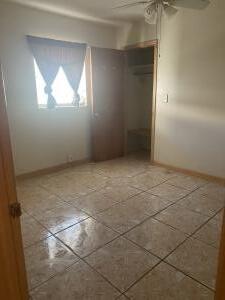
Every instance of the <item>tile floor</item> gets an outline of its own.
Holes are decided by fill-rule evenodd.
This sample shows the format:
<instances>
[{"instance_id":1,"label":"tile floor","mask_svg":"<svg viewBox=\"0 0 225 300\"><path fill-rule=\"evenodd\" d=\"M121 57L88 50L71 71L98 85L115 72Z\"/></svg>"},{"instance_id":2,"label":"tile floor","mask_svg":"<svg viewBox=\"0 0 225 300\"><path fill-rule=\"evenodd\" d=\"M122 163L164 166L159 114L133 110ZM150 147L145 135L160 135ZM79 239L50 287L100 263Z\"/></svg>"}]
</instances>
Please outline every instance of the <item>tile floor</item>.
<instances>
[{"instance_id":1,"label":"tile floor","mask_svg":"<svg viewBox=\"0 0 225 300\"><path fill-rule=\"evenodd\" d=\"M150 165L144 155L133 155L123 158L95 164L91 163L69 168L55 173L18 182L18 196L23 208L22 229L30 294L33 300L41 299L70 300L108 300L112 299L169 300L212 300L214 296L218 249L225 195L225 187L158 167Z\"/></svg>"}]
</instances>

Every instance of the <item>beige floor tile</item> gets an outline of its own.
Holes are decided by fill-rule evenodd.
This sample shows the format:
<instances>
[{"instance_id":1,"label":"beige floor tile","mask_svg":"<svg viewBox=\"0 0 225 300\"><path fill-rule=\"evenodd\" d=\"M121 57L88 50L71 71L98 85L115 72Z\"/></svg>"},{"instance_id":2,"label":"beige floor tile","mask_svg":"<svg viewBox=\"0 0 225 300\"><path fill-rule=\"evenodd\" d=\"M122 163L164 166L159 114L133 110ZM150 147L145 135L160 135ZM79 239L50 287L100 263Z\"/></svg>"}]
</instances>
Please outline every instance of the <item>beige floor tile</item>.
<instances>
[{"instance_id":1,"label":"beige floor tile","mask_svg":"<svg viewBox=\"0 0 225 300\"><path fill-rule=\"evenodd\" d=\"M221 224L213 218L212 220L211 220L198 231L197 231L193 237L212 246L219 248L220 244L221 237L222 223Z\"/></svg>"},{"instance_id":2,"label":"beige floor tile","mask_svg":"<svg viewBox=\"0 0 225 300\"><path fill-rule=\"evenodd\" d=\"M173 170L158 166L149 164L148 167L149 170L150 168L150 171L156 173L160 173L164 175L166 175L166 179L169 179L175 177L176 175L180 175L180 174L174 171Z\"/></svg>"},{"instance_id":3,"label":"beige floor tile","mask_svg":"<svg viewBox=\"0 0 225 300\"><path fill-rule=\"evenodd\" d=\"M39 214L41 214L47 211L55 208L59 206L66 205L64 204L66 203L56 196L47 192L42 194L36 195L21 201L22 207L25 211L29 213L30 215L35 216Z\"/></svg>"},{"instance_id":4,"label":"beige floor tile","mask_svg":"<svg viewBox=\"0 0 225 300\"><path fill-rule=\"evenodd\" d=\"M217 222L218 226L222 226L222 224L224 216L224 209L223 209L217 214L216 215L213 219L215 219L213 220Z\"/></svg>"},{"instance_id":5,"label":"beige floor tile","mask_svg":"<svg viewBox=\"0 0 225 300\"><path fill-rule=\"evenodd\" d=\"M44 189L41 187L31 183L27 183L27 181L22 181L18 183L17 184L17 196L19 201L22 202L29 200L35 199L39 197L41 197L45 198L49 196L49 192L48 192Z\"/></svg>"},{"instance_id":6,"label":"beige floor tile","mask_svg":"<svg viewBox=\"0 0 225 300\"><path fill-rule=\"evenodd\" d=\"M51 193L56 195L63 199L66 199L67 197L85 195L93 191L94 190L90 188L81 184L74 180L72 180L69 176L62 179L59 177L52 177L49 179L43 184L42 185L45 189Z\"/></svg>"},{"instance_id":7,"label":"beige floor tile","mask_svg":"<svg viewBox=\"0 0 225 300\"><path fill-rule=\"evenodd\" d=\"M71 174L70 175L69 177L72 182L89 188L95 190L105 187L108 179L108 177L98 174L95 173L75 172Z\"/></svg>"},{"instance_id":8,"label":"beige floor tile","mask_svg":"<svg viewBox=\"0 0 225 300\"><path fill-rule=\"evenodd\" d=\"M160 261L156 257L143 251L137 246L123 238L118 238L105 246L86 258L86 261L111 282L115 286L120 289L121 292L123 292L127 289L146 272L151 269L151 268Z\"/></svg>"},{"instance_id":9,"label":"beige floor tile","mask_svg":"<svg viewBox=\"0 0 225 300\"><path fill-rule=\"evenodd\" d=\"M146 221L132 230L126 234L127 239L128 238L152 253L162 258L163 258L167 255L186 239L187 235L177 230L154 219L151 219Z\"/></svg>"},{"instance_id":10,"label":"beige floor tile","mask_svg":"<svg viewBox=\"0 0 225 300\"><path fill-rule=\"evenodd\" d=\"M127 200L124 204L125 204L130 207L138 209L138 207L142 209L144 211L150 216L154 215L155 214L164 209L170 205L171 205L171 202L169 201L153 195L148 192L143 192Z\"/></svg>"},{"instance_id":11,"label":"beige floor tile","mask_svg":"<svg viewBox=\"0 0 225 300\"><path fill-rule=\"evenodd\" d=\"M181 174L180 174L175 177L171 179L168 181L166 182L172 185L186 189L190 191L192 191L206 184L208 182L198 177L188 176Z\"/></svg>"},{"instance_id":12,"label":"beige floor tile","mask_svg":"<svg viewBox=\"0 0 225 300\"><path fill-rule=\"evenodd\" d=\"M168 200L172 202L175 202L182 198L188 194L189 194L189 191L182 188L177 187L170 185L166 183L163 183L149 190L149 192L155 195Z\"/></svg>"},{"instance_id":13,"label":"beige floor tile","mask_svg":"<svg viewBox=\"0 0 225 300\"><path fill-rule=\"evenodd\" d=\"M42 241L32 246L25 249L25 257L29 288L33 288L44 282L50 278L54 275L64 270L69 266L78 261L78 257L69 250L63 244L53 237L49 237L49 238Z\"/></svg>"},{"instance_id":14,"label":"beige floor tile","mask_svg":"<svg viewBox=\"0 0 225 300\"><path fill-rule=\"evenodd\" d=\"M116 299L121 300L128 300L130 298L125 297L127 296L122 295L118 298Z\"/></svg>"},{"instance_id":15,"label":"beige floor tile","mask_svg":"<svg viewBox=\"0 0 225 300\"><path fill-rule=\"evenodd\" d=\"M49 196L49 192L47 191L43 188L34 184L28 184L24 181L20 181L22 182L18 182L16 186L17 192L17 196L19 201L22 202L28 199L29 200L35 199L39 197L44 197Z\"/></svg>"},{"instance_id":16,"label":"beige floor tile","mask_svg":"<svg viewBox=\"0 0 225 300\"><path fill-rule=\"evenodd\" d=\"M25 213L24 212L21 218L21 222L22 234L24 248L31 245L50 236L52 234L49 232L32 217L28 215Z\"/></svg>"},{"instance_id":17,"label":"beige floor tile","mask_svg":"<svg viewBox=\"0 0 225 300\"><path fill-rule=\"evenodd\" d=\"M65 230L57 234L57 237L61 240L67 245L71 248L81 257L83 257L89 254L98 248L102 246L110 241L115 238L118 234L91 218L88 219Z\"/></svg>"},{"instance_id":18,"label":"beige floor tile","mask_svg":"<svg viewBox=\"0 0 225 300\"><path fill-rule=\"evenodd\" d=\"M53 177L60 178L60 176L62 180L63 180L72 172L73 168L72 166L69 166L60 170L58 170L49 174L48 177ZM42 182L43 184L43 181Z\"/></svg>"},{"instance_id":19,"label":"beige floor tile","mask_svg":"<svg viewBox=\"0 0 225 300\"><path fill-rule=\"evenodd\" d=\"M94 271L87 265L83 262L79 262L75 264L65 272L58 275L41 286L37 289L32 292L33 300L114 300L119 296L119 292L114 288L98 274Z\"/></svg>"},{"instance_id":20,"label":"beige floor tile","mask_svg":"<svg viewBox=\"0 0 225 300\"><path fill-rule=\"evenodd\" d=\"M191 276L195 279L208 286L211 288L215 287L217 268L218 250L195 239L190 239L176 249L166 260L167 261L185 273Z\"/></svg>"},{"instance_id":21,"label":"beige floor tile","mask_svg":"<svg viewBox=\"0 0 225 300\"><path fill-rule=\"evenodd\" d=\"M130 299L135 300L191 300L214 300L214 294L209 290L205 287L188 277L183 274L172 267L164 263L161 263L155 268L146 276L129 290L127 293Z\"/></svg>"},{"instance_id":22,"label":"beige floor tile","mask_svg":"<svg viewBox=\"0 0 225 300\"><path fill-rule=\"evenodd\" d=\"M208 197L213 199L218 200L224 201L224 205L225 203L225 187L221 185L213 183L210 183L202 187L198 190L199 193L204 195Z\"/></svg>"},{"instance_id":23,"label":"beige floor tile","mask_svg":"<svg viewBox=\"0 0 225 300\"><path fill-rule=\"evenodd\" d=\"M19 186L19 188L23 186L34 188L34 186L40 187L40 185L53 175L51 174L53 173L50 173L48 174L42 175L28 178L26 179L18 179L16 182L18 188Z\"/></svg>"},{"instance_id":24,"label":"beige floor tile","mask_svg":"<svg viewBox=\"0 0 225 300\"><path fill-rule=\"evenodd\" d=\"M56 233L73 225L89 217L87 214L69 204L65 203L63 206L59 206L55 208L42 213L36 216L36 219L52 233Z\"/></svg>"},{"instance_id":25,"label":"beige floor tile","mask_svg":"<svg viewBox=\"0 0 225 300\"><path fill-rule=\"evenodd\" d=\"M79 172L90 173L95 173L98 165L98 163L90 162L89 163L85 163L78 165L73 166L71 169L71 170L72 173L76 172L81 173Z\"/></svg>"},{"instance_id":26,"label":"beige floor tile","mask_svg":"<svg viewBox=\"0 0 225 300\"><path fill-rule=\"evenodd\" d=\"M202 215L193 211L187 210L189 209L184 208L178 204L169 207L157 215L156 216L155 218L160 221L173 227L185 233L190 234L192 233L205 222L207 221L209 217L207 216Z\"/></svg>"},{"instance_id":27,"label":"beige floor tile","mask_svg":"<svg viewBox=\"0 0 225 300\"><path fill-rule=\"evenodd\" d=\"M211 216L215 214L217 212L222 208L224 207L224 200L217 200L207 197L203 195L200 195L198 191L192 193L191 194L184 198L180 201L179 202L180 205L190 210L200 213L204 215Z\"/></svg>"},{"instance_id":28,"label":"beige floor tile","mask_svg":"<svg viewBox=\"0 0 225 300\"><path fill-rule=\"evenodd\" d=\"M118 202L120 202L126 200L131 197L135 196L135 195L140 193L140 190L137 189L129 186L125 184L121 184L117 185L114 185L108 186L103 190L105 195L108 197L109 197Z\"/></svg>"},{"instance_id":29,"label":"beige floor tile","mask_svg":"<svg viewBox=\"0 0 225 300\"><path fill-rule=\"evenodd\" d=\"M130 184L134 187L140 189L144 191L146 191L162 183L166 180L167 180L167 175L165 174L148 171L148 172L143 173L136 176L132 177L132 180Z\"/></svg>"},{"instance_id":30,"label":"beige floor tile","mask_svg":"<svg viewBox=\"0 0 225 300\"><path fill-rule=\"evenodd\" d=\"M69 203L79 208L80 208L89 214L95 214L99 212L103 211L109 208L115 204L125 200L134 195L138 193L140 193L140 191L131 187L127 186L114 186L112 187L110 186L94 192L82 197L73 198L75 199L69 201Z\"/></svg>"},{"instance_id":31,"label":"beige floor tile","mask_svg":"<svg viewBox=\"0 0 225 300\"><path fill-rule=\"evenodd\" d=\"M132 177L137 175L145 171L145 166L137 162L133 161L128 161L121 159L116 159L118 160L113 160L101 163L98 164L97 168L99 173L100 173L111 178L124 177Z\"/></svg>"},{"instance_id":32,"label":"beige floor tile","mask_svg":"<svg viewBox=\"0 0 225 300\"><path fill-rule=\"evenodd\" d=\"M126 204L128 203L123 203L116 205L109 209L103 212L96 215L95 218L101 222L101 223L106 224L106 225L120 233L123 233L140 223L144 220L149 217L144 210L140 206L136 211L136 208L130 206Z\"/></svg>"},{"instance_id":33,"label":"beige floor tile","mask_svg":"<svg viewBox=\"0 0 225 300\"><path fill-rule=\"evenodd\" d=\"M135 187L132 186L134 185L133 182L134 181L133 177L126 177L125 176L121 177L109 178L107 182L107 186L118 186L116 187L123 186L128 186L136 189L140 192L144 191L143 190L139 188Z\"/></svg>"},{"instance_id":34,"label":"beige floor tile","mask_svg":"<svg viewBox=\"0 0 225 300\"><path fill-rule=\"evenodd\" d=\"M156 213L171 204L169 202L152 195L148 193L143 193L129 199L126 201L114 206L107 210L103 212L96 215L95 217L103 223L117 231L123 233L140 223L150 216Z\"/></svg>"},{"instance_id":35,"label":"beige floor tile","mask_svg":"<svg viewBox=\"0 0 225 300\"><path fill-rule=\"evenodd\" d=\"M91 215L92 215L105 210L109 208L115 204L118 203L116 200L111 199L111 198L106 196L102 190L98 191L96 191L89 194L85 196L79 197L72 199L67 202L81 209L85 212Z\"/></svg>"},{"instance_id":36,"label":"beige floor tile","mask_svg":"<svg viewBox=\"0 0 225 300\"><path fill-rule=\"evenodd\" d=\"M163 263L164 267L157 267L151 271L154 260L158 261L154 254L162 258L168 255L174 265L210 287L214 285L216 255L222 218L221 212L204 225L206 221L225 205L225 187L212 183L207 183L201 179L184 175L161 167L151 165L145 153L136 153L117 159L99 163L86 163L49 174L18 182L18 196L24 212L22 219L22 226L27 265L29 261L29 287L37 286L32 294L34 300L65 300L135 299L172 300L213 300L213 293L168 265ZM141 276L146 268L150 272L134 285L127 295L122 295L105 279L83 262L79 261L79 256L89 260L110 281L124 291ZM50 235L48 228L53 231L68 247ZM188 244L184 238L199 228ZM126 238L116 238L119 234L127 231ZM76 254L70 253L69 246ZM171 206L175 202L179 203Z\"/></svg>"}]
</instances>

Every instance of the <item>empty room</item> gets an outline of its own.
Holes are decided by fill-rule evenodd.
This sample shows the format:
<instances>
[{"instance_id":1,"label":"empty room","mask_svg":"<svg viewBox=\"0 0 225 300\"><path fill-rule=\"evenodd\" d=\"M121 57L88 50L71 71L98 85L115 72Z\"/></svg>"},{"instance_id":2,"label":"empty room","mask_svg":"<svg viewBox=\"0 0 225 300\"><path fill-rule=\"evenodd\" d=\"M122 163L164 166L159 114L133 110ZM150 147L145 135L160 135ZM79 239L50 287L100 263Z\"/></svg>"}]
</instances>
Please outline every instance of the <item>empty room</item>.
<instances>
[{"instance_id":1,"label":"empty room","mask_svg":"<svg viewBox=\"0 0 225 300\"><path fill-rule=\"evenodd\" d=\"M0 300L225 300L225 159L225 4L223 0L0 0L0 225Z\"/></svg>"}]
</instances>

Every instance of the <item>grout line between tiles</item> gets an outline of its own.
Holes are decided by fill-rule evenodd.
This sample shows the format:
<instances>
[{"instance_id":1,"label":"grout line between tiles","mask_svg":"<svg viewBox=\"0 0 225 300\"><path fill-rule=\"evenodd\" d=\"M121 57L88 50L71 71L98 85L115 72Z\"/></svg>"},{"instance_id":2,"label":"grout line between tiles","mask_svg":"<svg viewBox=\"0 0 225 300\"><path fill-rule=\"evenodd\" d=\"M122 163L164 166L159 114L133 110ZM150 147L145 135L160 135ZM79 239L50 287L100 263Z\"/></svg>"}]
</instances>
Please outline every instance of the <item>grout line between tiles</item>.
<instances>
[{"instance_id":1,"label":"grout line between tiles","mask_svg":"<svg viewBox=\"0 0 225 300\"><path fill-rule=\"evenodd\" d=\"M208 286L202 282L195 278L191 276L191 275L180 269L175 266L167 261L163 261L165 260L162 261L175 269L181 273L183 273L183 274L199 284L203 286L212 292L215 293L215 290L212 288Z\"/></svg>"},{"instance_id":2,"label":"grout line between tiles","mask_svg":"<svg viewBox=\"0 0 225 300\"><path fill-rule=\"evenodd\" d=\"M145 272L136 280L122 293L126 295L127 291L129 290L140 281L151 272L163 261L161 260L159 260L158 263L157 263L151 268Z\"/></svg>"},{"instance_id":3,"label":"grout line between tiles","mask_svg":"<svg viewBox=\"0 0 225 300\"><path fill-rule=\"evenodd\" d=\"M95 272L99 275L113 287L121 294L122 292L115 286L106 278L100 273L83 258L85 258L90 255L83 257L76 253L70 246L65 243L59 238L55 235L53 233L52 237L53 236L68 249L72 253L78 258L78 260L69 266L66 267L63 271L59 272L58 272L46 280L34 287L35 288L30 289L30 291L33 291L41 286L50 280L59 275L62 274L66 273L70 268L80 261L81 261L86 264ZM118 238L116 236L114 239L107 243L108 244ZM104 246L106 245L105 243Z\"/></svg>"},{"instance_id":4,"label":"grout line between tiles","mask_svg":"<svg viewBox=\"0 0 225 300\"><path fill-rule=\"evenodd\" d=\"M141 222L137 224L131 228L126 231L122 233L117 231L113 228L103 222L95 217L96 216L91 216L94 220L106 227L118 234L116 237L103 245L100 246L95 249L90 253L83 258L85 258L89 256L95 252L108 244L116 239L120 237L123 237L132 242L134 241L129 240L125 235L137 227L141 225L152 218L155 218L155 216L165 210L169 207L175 204L181 200L182 199L186 197L187 195L177 200L177 202L173 203L172 203L166 207L156 213L155 214L148 217ZM192 236L192 234L189 234L185 233L174 227L161 221L157 220L165 225L169 226L174 229L179 231L189 236L183 241L185 242L188 238ZM203 226L211 220L209 219L199 227L195 230L197 231ZM145 251L149 252L150 253L160 259L162 259L155 254L145 249ZM78 224L83 221L80 221L80 222L70 226L69 228ZM217 214L220 212L217 212L216 214L211 217L212 218ZM61 232L67 229L67 228L64 229L60 231ZM60 233L58 232L52 235L56 236L54 235ZM195 191L195 190L191 192L188 195ZM172 254L173 251L170 251L172 252L168 255ZM144 193L142 192L137 195ZM179 246L184 243L182 242ZM130 199L129 197L126 201ZM140 245L136 244L137 245L140 247ZM86 221L88 219L87 217ZM195 233L196 232L192 233L195 234Z\"/></svg>"},{"instance_id":5,"label":"grout line between tiles","mask_svg":"<svg viewBox=\"0 0 225 300\"><path fill-rule=\"evenodd\" d=\"M171 254L179 247L187 241L188 239L193 238L208 246L211 246L207 244L200 240L196 238L194 238L194 235L203 227L210 221L219 213L224 209L221 209L221 210L214 214L213 216L209 217L209 219L200 225L190 234L185 233L188 235L186 239L177 247L168 255L163 259L165 259ZM179 230L178 228L177 230ZM180 232L182 232L181 230Z\"/></svg>"},{"instance_id":6,"label":"grout line between tiles","mask_svg":"<svg viewBox=\"0 0 225 300\"><path fill-rule=\"evenodd\" d=\"M138 190L138 193L130 196L129 197L125 199L120 201L113 204L109 207L97 212L93 213L90 214L90 212L85 211L84 208L79 208L78 206L71 204L73 206L79 209L80 210L81 210L85 213L89 214L92 217L95 215L102 213L106 211L119 204L124 203L130 199L143 193L145 192Z\"/></svg>"},{"instance_id":7,"label":"grout line between tiles","mask_svg":"<svg viewBox=\"0 0 225 300\"><path fill-rule=\"evenodd\" d=\"M122 292L112 283L96 269L88 263L85 259L87 257L93 253L86 255L88 256L81 256L74 251L70 246L64 243L61 239L56 236L54 237L58 240L65 246L74 254L80 259L78 260L80 260L86 264L93 270L97 273L112 286L121 294ZM117 239L119 237L115 237L114 239L110 241L106 244L104 244L104 246ZM101 248L100 246L99 249ZM95 252L94 250L93 252Z\"/></svg>"},{"instance_id":8,"label":"grout line between tiles","mask_svg":"<svg viewBox=\"0 0 225 300\"><path fill-rule=\"evenodd\" d=\"M154 269L159 263L163 262L167 262L164 260L170 255L179 247L183 244L189 239L202 227L206 224L212 219L219 213L223 210L223 207L220 211L216 212L213 216L209 217L209 219L196 229L192 234L188 234L188 235L184 240L183 242L182 242L173 250L166 256L163 259L159 257L155 254L145 249L131 240L129 239L125 236L124 235L135 228L139 226L148 220L154 217L152 216L151 216L140 223L133 227L127 231L119 235L117 238L122 237L123 237L142 249L153 255L159 259L160 260L158 264L152 268ZM192 277L181 270L177 269L175 266L171 265L172 266L176 269L180 271L180 272L194 280L212 291L214 290ZM198 189L197 187L196 189L180 199L176 202L163 209L162 211L175 204L184 198ZM145 276L143 276L132 285L134 285L135 284L144 277ZM132 287L130 287L123 293L125 293ZM152 271L152 269L145 274L145 275ZM179 230L177 228L170 226L173 228L177 230ZM154 214L156 215L161 212L161 211ZM168 226L168 224L165 224L164 222L164 224ZM105 246L105 245L101 247L101 248ZM113 229L110 227L109 227L109 228Z\"/></svg>"},{"instance_id":9,"label":"grout line between tiles","mask_svg":"<svg viewBox=\"0 0 225 300\"><path fill-rule=\"evenodd\" d=\"M140 223L131 228L125 232L121 233L117 232L116 230L105 224L91 215L85 212L89 217L63 229L55 233L50 232L48 229L33 216L28 213L34 219L45 228L46 228L48 232L58 240L73 253L82 261L84 262L115 288L121 293L127 297L125 293L134 285L149 273L157 266L163 261L163 262L168 264L182 273L191 278L197 282L211 290L212 289L198 281L169 263L164 261L171 254L186 241L190 238L202 227L206 224L218 214L222 209L216 213L197 229L172 251L163 259L145 249L131 240L128 239L125 235L130 231L139 226L148 220L154 217L158 214L165 210L169 207L177 203L195 191L200 188L200 186L183 197L172 203L163 209L159 211L153 215L148 217ZM84 259L89 256L93 253L107 245L120 237L124 238L131 242L146 252L151 254L158 258L159 258L159 262L155 266L149 270L145 272L145 274L135 282L124 292L122 292L93 267L88 264ZM90 218L90 217L102 224L113 231L119 235L103 245L100 246L87 255L83 257L81 257L72 249L61 240L55 235L86 220ZM169 178L162 182L146 190L140 189L128 184L129 186L136 189L140 191L140 192L127 198L127 199L113 205L114 206L120 203L125 202L130 199L145 192L150 192L151 189L164 183L165 183L177 175L173 175L175 176ZM76 262L69 266L62 272L58 272L52 277L47 280L47 281L60 274L60 273L64 273L75 264L78 262ZM60 199L64 202L68 204L65 200L56 194L53 193L41 185L37 185L45 189L49 193L54 195ZM145 169L144 171L139 173L132 176L133 177L137 176L149 171ZM99 190L106 188L104 187L110 186L110 184L98 189ZM85 195L85 196L94 192L98 190L94 190ZM110 179L114 178L109 177L104 174L104 176ZM77 209L82 210L78 206ZM178 231L180 229L174 228ZM39 285L45 284L44 282ZM102 172L100 175L103 176ZM173 228L175 227L168 225ZM112 206L105 211L111 208Z\"/></svg>"},{"instance_id":10,"label":"grout line between tiles","mask_svg":"<svg viewBox=\"0 0 225 300\"><path fill-rule=\"evenodd\" d=\"M29 288L29 292L33 292L34 291L49 281L59 275L61 275L65 273L76 264L81 260L78 258L79 259L70 265L66 267L62 271L58 272L50 277L44 281L38 284L34 287L30 289Z\"/></svg>"},{"instance_id":11,"label":"grout line between tiles","mask_svg":"<svg viewBox=\"0 0 225 300\"><path fill-rule=\"evenodd\" d=\"M209 220L208 220L194 232L190 235L173 250L166 256L163 259L150 251L147 250L136 243L125 236L123 236L127 233L123 233L117 236L113 239L103 245L100 246L87 255L83 257L79 256L75 251L66 244L59 238L54 234L51 234L58 240L81 260L84 262L96 272L110 284L115 288L121 293L119 289L115 286L106 278L87 262L85 259L86 258L98 250L117 239L121 237L125 238L125 239L134 244L149 254L149 253L159 259L159 262L155 265L149 270L147 271L130 286L126 291L122 292L122 294L124 294L133 286L142 279L155 268L162 262L166 263L182 273L188 277L209 289L209 290L214 291L214 290L203 283L197 280L188 274L164 260L168 257L168 256L172 254L174 251L195 234L201 227L205 225ZM64 273L77 262L75 262L75 263L67 267L63 272L59 272L54 275L54 276L50 277L47 281L51 279L61 273ZM218 213L224 209L221 209L221 210L211 217L211 219L215 217ZM41 283L41 284L34 288L35 289L46 282L46 281ZM136 227L140 225L139 223L138 225L134 227Z\"/></svg>"},{"instance_id":12,"label":"grout line between tiles","mask_svg":"<svg viewBox=\"0 0 225 300\"><path fill-rule=\"evenodd\" d=\"M121 235L125 235L126 234L135 228L141 225L147 221L148 220L152 218L154 218L159 214L170 207L176 204L181 200L193 192L190 192L190 193L180 199L179 199L175 202L168 201L168 202L172 202L165 207L155 213L156 214L150 215L145 219L139 223L133 226L133 227L122 233L121 234ZM103 222L102 222L96 218L94 219L101 223L105 225L106 227L107 225ZM111 228L113 227L108 226L110 229L115 230L115 229ZM169 226L175 229L178 229L170 225ZM164 199L160 197L158 197L160 196L155 196L161 199ZM163 224L167 225L169 224L165 224L165 223ZM95 217L93 216L92 216L93 218ZM162 223L164 222L160 222Z\"/></svg>"},{"instance_id":13,"label":"grout line between tiles","mask_svg":"<svg viewBox=\"0 0 225 300\"><path fill-rule=\"evenodd\" d=\"M91 218L91 216L87 215L87 217L79 221L78 221L75 223L66 227L66 228L60 230L56 232L52 232L47 226L42 223L37 219L34 217L33 217L35 220L37 222L43 227L52 235L58 234L59 233L78 224L82 222Z\"/></svg>"}]
</instances>

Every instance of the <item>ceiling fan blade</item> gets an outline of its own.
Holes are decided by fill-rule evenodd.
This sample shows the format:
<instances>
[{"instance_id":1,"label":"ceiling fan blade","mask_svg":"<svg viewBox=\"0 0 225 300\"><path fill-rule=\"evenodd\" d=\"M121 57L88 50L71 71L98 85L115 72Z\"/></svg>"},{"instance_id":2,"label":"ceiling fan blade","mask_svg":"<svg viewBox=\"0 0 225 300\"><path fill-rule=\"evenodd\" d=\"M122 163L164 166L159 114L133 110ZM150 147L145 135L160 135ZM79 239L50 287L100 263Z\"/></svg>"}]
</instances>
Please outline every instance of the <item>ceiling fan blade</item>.
<instances>
[{"instance_id":1,"label":"ceiling fan blade","mask_svg":"<svg viewBox=\"0 0 225 300\"><path fill-rule=\"evenodd\" d=\"M178 11L178 9L172 6L167 6L164 10L167 15L171 16L177 13Z\"/></svg>"},{"instance_id":2,"label":"ceiling fan blade","mask_svg":"<svg viewBox=\"0 0 225 300\"><path fill-rule=\"evenodd\" d=\"M113 7L113 9L120 9L132 7L140 5L144 5L149 3L149 1L145 0L147 1L139 1L127 4L126 4L119 6Z\"/></svg>"},{"instance_id":3,"label":"ceiling fan blade","mask_svg":"<svg viewBox=\"0 0 225 300\"><path fill-rule=\"evenodd\" d=\"M205 9L210 3L210 1L208 0L175 0L173 4L173 6L178 7L194 9L199 9L197 10Z\"/></svg>"},{"instance_id":4,"label":"ceiling fan blade","mask_svg":"<svg viewBox=\"0 0 225 300\"><path fill-rule=\"evenodd\" d=\"M157 23L157 10L155 6L153 5L150 6L145 9L145 19L146 23L151 24L149 25L153 25Z\"/></svg>"}]
</instances>

